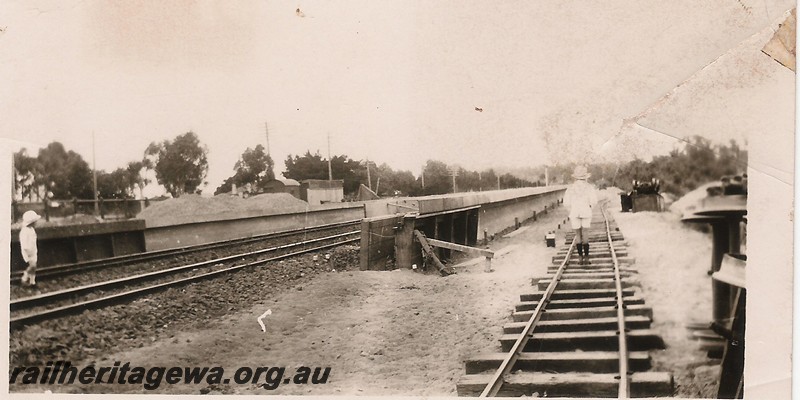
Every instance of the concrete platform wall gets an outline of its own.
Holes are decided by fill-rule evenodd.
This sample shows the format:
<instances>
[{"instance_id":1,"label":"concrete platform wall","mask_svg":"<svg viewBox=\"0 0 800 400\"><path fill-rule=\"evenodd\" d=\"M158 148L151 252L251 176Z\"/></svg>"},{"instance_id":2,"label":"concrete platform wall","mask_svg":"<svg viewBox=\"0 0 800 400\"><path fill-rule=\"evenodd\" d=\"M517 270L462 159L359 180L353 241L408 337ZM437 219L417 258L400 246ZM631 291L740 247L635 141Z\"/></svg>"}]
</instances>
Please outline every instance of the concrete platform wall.
<instances>
[{"instance_id":1,"label":"concrete platform wall","mask_svg":"<svg viewBox=\"0 0 800 400\"><path fill-rule=\"evenodd\" d=\"M547 187L541 187L510 189L479 192L468 192L417 197L404 197L386 198L360 202L356 204L363 204L368 218L387 215L402 214L415 211L421 214L426 214L449 211L461 208L499 203L509 200L516 200L533 196L539 196L551 193L560 193L559 198L563 197L563 192L567 186L551 186Z\"/></svg>"},{"instance_id":2,"label":"concrete platform wall","mask_svg":"<svg viewBox=\"0 0 800 400\"><path fill-rule=\"evenodd\" d=\"M148 227L145 232L145 240L148 251L159 250L220 241L301 228L348 221L357 220L365 217L364 205L352 206L340 206L324 208L315 208L305 212L260 216L167 226L155 227Z\"/></svg>"},{"instance_id":3,"label":"concrete platform wall","mask_svg":"<svg viewBox=\"0 0 800 400\"><path fill-rule=\"evenodd\" d=\"M414 212L419 210L419 201L415 198L403 198L385 198L358 202L356 203L364 205L367 218L398 214L404 214L410 212Z\"/></svg>"},{"instance_id":4,"label":"concrete platform wall","mask_svg":"<svg viewBox=\"0 0 800 400\"><path fill-rule=\"evenodd\" d=\"M522 223L534 217L534 213L540 214L545 210L545 206L549 210L553 208L562 200L566 188L562 188L544 193L528 195L527 196L483 204L481 204L478 230L479 240L483 238L484 230L489 237L514 226L516 222Z\"/></svg>"},{"instance_id":5,"label":"concrete platform wall","mask_svg":"<svg viewBox=\"0 0 800 400\"><path fill-rule=\"evenodd\" d=\"M410 204L414 199L424 213L403 213L373 216L362 221L361 269L378 270L385 269L387 259L395 258L394 265L399 268L410 268L412 264L422 265L420 246L412 237L415 229L424 233L426 237L474 247L484 238L484 229L487 236L492 236L542 214L546 210L553 210L562 200L566 187L549 187L502 191L433 196L411 199L393 199L389 202L382 200L370 201L366 207L367 212L381 213L399 204ZM452 254L451 250L434 248L439 259L446 259Z\"/></svg>"},{"instance_id":6,"label":"concrete platform wall","mask_svg":"<svg viewBox=\"0 0 800 400\"><path fill-rule=\"evenodd\" d=\"M145 251L145 222L141 220L130 220L77 225L37 227L38 267L45 267L54 265L65 264L124 255ZM26 265L22 259L19 241L19 229L11 231L11 270L17 270L24 269Z\"/></svg>"}]
</instances>

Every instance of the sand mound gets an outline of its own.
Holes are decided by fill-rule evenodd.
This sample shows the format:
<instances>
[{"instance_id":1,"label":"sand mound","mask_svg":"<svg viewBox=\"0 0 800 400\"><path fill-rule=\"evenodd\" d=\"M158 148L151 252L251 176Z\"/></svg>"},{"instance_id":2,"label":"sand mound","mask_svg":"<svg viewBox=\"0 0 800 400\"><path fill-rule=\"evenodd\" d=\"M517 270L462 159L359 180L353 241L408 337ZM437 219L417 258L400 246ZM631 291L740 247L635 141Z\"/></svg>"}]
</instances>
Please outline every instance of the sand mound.
<instances>
[{"instance_id":1,"label":"sand mound","mask_svg":"<svg viewBox=\"0 0 800 400\"><path fill-rule=\"evenodd\" d=\"M178 198L155 202L138 214L137 218L145 219L147 226L179 224L242 216L268 215L304 211L309 205L287 193L269 193L255 196L246 199L236 196L225 194L212 197L203 197L199 195L185 195Z\"/></svg>"}]
</instances>

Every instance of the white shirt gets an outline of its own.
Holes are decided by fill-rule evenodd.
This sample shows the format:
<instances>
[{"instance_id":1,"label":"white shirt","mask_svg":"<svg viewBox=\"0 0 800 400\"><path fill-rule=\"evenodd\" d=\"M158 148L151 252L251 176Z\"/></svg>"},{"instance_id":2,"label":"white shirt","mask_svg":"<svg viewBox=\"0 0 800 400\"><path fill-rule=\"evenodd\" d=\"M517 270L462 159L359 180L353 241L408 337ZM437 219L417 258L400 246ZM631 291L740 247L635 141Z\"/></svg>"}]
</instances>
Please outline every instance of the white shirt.
<instances>
[{"instance_id":1,"label":"white shirt","mask_svg":"<svg viewBox=\"0 0 800 400\"><path fill-rule=\"evenodd\" d=\"M37 236L35 230L30 226L26 226L21 229L19 234L22 257L25 262L29 262L31 260L37 260L37 255L38 251L37 246Z\"/></svg>"},{"instance_id":2,"label":"white shirt","mask_svg":"<svg viewBox=\"0 0 800 400\"><path fill-rule=\"evenodd\" d=\"M578 180L567 189L564 195L564 204L570 208L569 216L571 219L584 218L592 218L592 208L597 202L597 194L595 188L585 180Z\"/></svg>"}]
</instances>

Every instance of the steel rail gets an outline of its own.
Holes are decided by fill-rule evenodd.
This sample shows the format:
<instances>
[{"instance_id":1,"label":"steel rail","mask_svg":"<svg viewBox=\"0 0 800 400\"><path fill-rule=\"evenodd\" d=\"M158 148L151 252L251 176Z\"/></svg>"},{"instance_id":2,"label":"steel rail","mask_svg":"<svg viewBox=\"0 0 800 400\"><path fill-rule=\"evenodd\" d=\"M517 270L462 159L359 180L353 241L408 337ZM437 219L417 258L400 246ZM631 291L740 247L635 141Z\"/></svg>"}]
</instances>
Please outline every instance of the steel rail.
<instances>
[{"instance_id":1,"label":"steel rail","mask_svg":"<svg viewBox=\"0 0 800 400\"><path fill-rule=\"evenodd\" d=\"M279 250L312 244L323 241L342 238L361 233L358 231L350 232L294 243L224 257L191 264L173 267L147 273L129 276L61 290L49 292L38 295L17 299L10 302L9 306L11 311L15 311L49 303L55 300L71 297L93 291L109 289L160 277L222 262L273 252Z\"/></svg>"},{"instance_id":2,"label":"steel rail","mask_svg":"<svg viewBox=\"0 0 800 400\"><path fill-rule=\"evenodd\" d=\"M528 341L533 336L533 329L540 319L544 309L550 301L550 299L568 263L573 250L575 247L575 237L573 240L566 255L537 305L530 318L521 333L496 372L488 383L479 397L489 397L496 396L500 390L504 382L504 377L511 372L515 364Z\"/></svg>"},{"instance_id":3,"label":"steel rail","mask_svg":"<svg viewBox=\"0 0 800 400\"><path fill-rule=\"evenodd\" d=\"M124 255L74 263L51 266L37 269L37 277L42 278L55 277L104 268L158 259L234 245L242 245L264 240L275 239L302 233L314 232L360 224L361 219L348 221L282 231L242 238L231 239L214 242L169 249L158 250L147 252ZM10 280L14 283L19 283L22 275L22 271L12 271Z\"/></svg>"},{"instance_id":4,"label":"steel rail","mask_svg":"<svg viewBox=\"0 0 800 400\"><path fill-rule=\"evenodd\" d=\"M270 258L206 273L149 286L107 296L68 305L27 315L11 318L9 322L11 330L16 329L28 324L45 320L52 319L83 311L117 303L121 301L181 284L193 282L236 271L245 268L264 264L315 251L322 250L350 243L360 242L360 238L344 241L315 247L281 255Z\"/></svg>"},{"instance_id":5,"label":"steel rail","mask_svg":"<svg viewBox=\"0 0 800 400\"><path fill-rule=\"evenodd\" d=\"M626 399L630 397L630 378L628 360L627 335L626 334L624 304L619 264L611 237L611 231L609 221L604 204L601 210L605 222L606 232L608 239L608 243L614 268L616 295L617 325L619 357L619 381L618 398L622 399Z\"/></svg>"}]
</instances>

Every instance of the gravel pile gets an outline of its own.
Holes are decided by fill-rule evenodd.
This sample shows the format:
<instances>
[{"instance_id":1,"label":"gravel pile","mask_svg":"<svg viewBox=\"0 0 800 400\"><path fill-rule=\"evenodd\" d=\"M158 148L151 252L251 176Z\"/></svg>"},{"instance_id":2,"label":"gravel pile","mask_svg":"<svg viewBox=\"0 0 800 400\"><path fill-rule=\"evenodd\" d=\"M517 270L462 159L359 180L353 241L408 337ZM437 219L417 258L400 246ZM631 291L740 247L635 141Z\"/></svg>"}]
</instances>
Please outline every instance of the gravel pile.
<instances>
[{"instance_id":1,"label":"gravel pile","mask_svg":"<svg viewBox=\"0 0 800 400\"><path fill-rule=\"evenodd\" d=\"M220 195L212 197L203 197L199 195L184 195L180 197L156 202L139 213L136 218L145 219L148 227L155 224L166 225L188 223L208 220L214 215L227 216L238 213L258 213L264 215L291 212L298 212L306 210L309 204L298 199L287 193L269 193L255 196L245 199L237 196L227 195Z\"/></svg>"},{"instance_id":2,"label":"gravel pile","mask_svg":"<svg viewBox=\"0 0 800 400\"><path fill-rule=\"evenodd\" d=\"M360 263L360 247L353 245L347 245L345 246L341 246L334 248L331 254L331 263L333 268L337 270L344 270L351 269L358 270Z\"/></svg>"},{"instance_id":3,"label":"gravel pile","mask_svg":"<svg viewBox=\"0 0 800 400\"><path fill-rule=\"evenodd\" d=\"M244 309L249 309L253 304L281 291L291 288L299 290L316 275L330 273L334 269L332 263L325 261L325 252L320 252L314 262L314 254L308 254L292 259L271 263L210 280L173 288L127 303L89 311L57 320L52 320L29 326L11 332L9 342L10 366L37 365L49 360L69 360L75 365L97 361L105 354L131 348L142 347L163 338L172 338L177 332L208 327L222 316ZM337 260L337 269L358 269L357 256L353 258L352 249ZM345 262L354 259L356 263L351 265Z\"/></svg>"}]
</instances>

